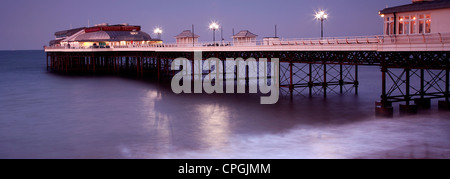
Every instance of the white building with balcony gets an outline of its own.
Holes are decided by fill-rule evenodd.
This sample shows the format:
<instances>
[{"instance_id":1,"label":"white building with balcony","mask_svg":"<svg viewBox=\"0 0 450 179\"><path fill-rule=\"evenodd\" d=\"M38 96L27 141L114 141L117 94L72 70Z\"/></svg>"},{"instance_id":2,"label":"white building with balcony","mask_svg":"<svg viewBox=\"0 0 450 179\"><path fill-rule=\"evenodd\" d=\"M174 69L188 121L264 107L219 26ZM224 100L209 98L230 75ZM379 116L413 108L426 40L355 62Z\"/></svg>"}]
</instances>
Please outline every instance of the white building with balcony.
<instances>
[{"instance_id":1,"label":"white building with balcony","mask_svg":"<svg viewBox=\"0 0 450 179\"><path fill-rule=\"evenodd\" d=\"M412 4L410 4L382 9L379 13L384 19L384 35L400 35L419 34L442 33L450 33L450 0L412 0Z\"/></svg>"}]
</instances>

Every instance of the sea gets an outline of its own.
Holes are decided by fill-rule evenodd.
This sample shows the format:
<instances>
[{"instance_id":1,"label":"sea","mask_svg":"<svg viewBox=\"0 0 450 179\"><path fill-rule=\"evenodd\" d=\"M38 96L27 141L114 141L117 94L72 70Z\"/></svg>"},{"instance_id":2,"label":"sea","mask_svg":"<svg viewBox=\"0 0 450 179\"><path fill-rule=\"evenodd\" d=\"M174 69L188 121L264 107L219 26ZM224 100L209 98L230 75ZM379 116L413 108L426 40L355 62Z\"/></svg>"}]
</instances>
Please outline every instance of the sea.
<instances>
[{"instance_id":1,"label":"sea","mask_svg":"<svg viewBox=\"0 0 450 179\"><path fill-rule=\"evenodd\" d=\"M168 83L162 83L149 79L140 79L121 76L103 75L66 75L46 71L46 53L42 50L34 51L0 51L0 159L17 159L103 159L366 159L405 158L409 159L450 158L450 112L438 111L437 101L433 100L431 109L420 111L418 115L402 116L398 114L398 103L394 104L396 112L393 118L380 118L375 116L375 101L380 100L381 88L381 73L379 67L361 66L359 70L360 86L358 96L351 92L346 94L330 93L325 97L318 95L311 98L303 96L283 97L275 105L260 105L260 94L174 94Z\"/></svg>"}]
</instances>

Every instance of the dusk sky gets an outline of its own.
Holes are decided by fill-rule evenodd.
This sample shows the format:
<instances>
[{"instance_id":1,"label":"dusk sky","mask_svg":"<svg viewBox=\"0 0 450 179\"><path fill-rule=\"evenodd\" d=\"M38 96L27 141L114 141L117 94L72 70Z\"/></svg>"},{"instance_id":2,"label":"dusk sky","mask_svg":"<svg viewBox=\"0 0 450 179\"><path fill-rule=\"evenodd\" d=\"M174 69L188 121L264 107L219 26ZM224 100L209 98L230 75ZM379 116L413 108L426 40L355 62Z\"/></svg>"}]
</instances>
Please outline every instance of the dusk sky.
<instances>
[{"instance_id":1,"label":"dusk sky","mask_svg":"<svg viewBox=\"0 0 450 179\"><path fill-rule=\"evenodd\" d=\"M320 36L320 24L314 18L314 12L320 9L326 10L329 15L329 20L325 22L325 36L361 36L382 34L382 20L378 15L378 11L388 7L412 3L411 0L161 0L157 1L151 0L79 0L75 1L59 0L2 0L0 8L0 22L2 26L0 30L0 50L13 50L42 49L42 45L47 45L50 40L54 39L53 35L55 31L87 26L89 19L91 25L102 23L116 24L121 23L128 23L134 25L141 25L143 31L147 32L154 37L151 33L156 26L162 27L164 31L162 38L166 43L174 42L174 36L178 34L183 30L189 30L194 23L196 34L200 35L200 41L212 41L212 32L208 30L208 22L217 21L224 27L224 39L229 41L234 27L236 33L241 30L250 30L261 38L274 35L274 25L278 24L278 36L285 38L307 38ZM220 31L215 35L220 39Z\"/></svg>"}]
</instances>

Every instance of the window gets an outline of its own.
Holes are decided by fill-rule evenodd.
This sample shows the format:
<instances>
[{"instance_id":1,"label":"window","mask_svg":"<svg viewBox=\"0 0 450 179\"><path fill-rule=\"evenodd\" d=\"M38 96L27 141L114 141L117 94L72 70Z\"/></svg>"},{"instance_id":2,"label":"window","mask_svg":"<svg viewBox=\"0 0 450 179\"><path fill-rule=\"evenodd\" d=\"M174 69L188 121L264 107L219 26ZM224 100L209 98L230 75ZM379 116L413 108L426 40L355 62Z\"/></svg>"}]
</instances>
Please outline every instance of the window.
<instances>
[{"instance_id":1,"label":"window","mask_svg":"<svg viewBox=\"0 0 450 179\"><path fill-rule=\"evenodd\" d=\"M403 29L404 25L404 24L402 20L399 22L399 34L403 34L404 30L404 27Z\"/></svg>"},{"instance_id":2,"label":"window","mask_svg":"<svg viewBox=\"0 0 450 179\"><path fill-rule=\"evenodd\" d=\"M385 34L388 35L390 34L390 23L386 23L386 27Z\"/></svg>"},{"instance_id":3,"label":"window","mask_svg":"<svg viewBox=\"0 0 450 179\"><path fill-rule=\"evenodd\" d=\"M411 22L406 21L408 22L405 22L404 26L404 30L405 34L409 34L410 32L410 27L409 23Z\"/></svg>"},{"instance_id":4,"label":"window","mask_svg":"<svg viewBox=\"0 0 450 179\"><path fill-rule=\"evenodd\" d=\"M419 22L419 32L420 34L424 33L424 27L423 29L424 23L424 22L425 21L421 20Z\"/></svg>"},{"instance_id":5,"label":"window","mask_svg":"<svg viewBox=\"0 0 450 179\"><path fill-rule=\"evenodd\" d=\"M398 20L399 21L398 26L398 34L416 34L417 32L417 19L415 15L409 16L409 15L407 16L400 16ZM425 18L425 15L423 15L421 16ZM424 27L422 27L422 30L424 30Z\"/></svg>"},{"instance_id":6,"label":"window","mask_svg":"<svg viewBox=\"0 0 450 179\"><path fill-rule=\"evenodd\" d=\"M405 17L404 16L400 16L399 19L399 23L398 28L399 26L398 30L398 34L404 34L404 25Z\"/></svg>"},{"instance_id":7,"label":"window","mask_svg":"<svg viewBox=\"0 0 450 179\"><path fill-rule=\"evenodd\" d=\"M385 20L385 35L390 35L395 33L393 31L394 27L394 18L392 17L386 17Z\"/></svg>"},{"instance_id":8,"label":"window","mask_svg":"<svg viewBox=\"0 0 450 179\"><path fill-rule=\"evenodd\" d=\"M429 14L425 14L427 15L419 15L419 33L431 33L431 15Z\"/></svg>"},{"instance_id":9,"label":"window","mask_svg":"<svg viewBox=\"0 0 450 179\"><path fill-rule=\"evenodd\" d=\"M391 22L390 25L390 34L394 34L394 22Z\"/></svg>"},{"instance_id":10,"label":"window","mask_svg":"<svg viewBox=\"0 0 450 179\"><path fill-rule=\"evenodd\" d=\"M431 33L431 20L426 20L425 23L425 33Z\"/></svg>"}]
</instances>

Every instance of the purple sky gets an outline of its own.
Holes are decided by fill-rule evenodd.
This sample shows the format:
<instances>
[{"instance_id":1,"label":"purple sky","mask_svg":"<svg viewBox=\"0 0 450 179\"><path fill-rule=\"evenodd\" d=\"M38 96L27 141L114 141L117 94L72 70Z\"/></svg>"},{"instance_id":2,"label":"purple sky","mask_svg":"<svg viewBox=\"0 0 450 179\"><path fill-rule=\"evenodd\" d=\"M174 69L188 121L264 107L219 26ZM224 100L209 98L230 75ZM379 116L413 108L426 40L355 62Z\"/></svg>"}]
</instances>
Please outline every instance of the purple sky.
<instances>
[{"instance_id":1,"label":"purple sky","mask_svg":"<svg viewBox=\"0 0 450 179\"><path fill-rule=\"evenodd\" d=\"M208 23L214 20L219 22L224 28L224 39L229 41L234 27L236 33L240 30L249 30L261 37L274 36L274 25L278 24L278 36L286 38L303 38L320 36L320 24L314 18L314 11L321 9L327 10L330 19L325 22L325 36L358 36L382 34L382 20L377 13L388 5L389 7L411 3L411 0L157 0L78 0L74 1L60 0L2 0L0 8L0 40L0 50L42 49L44 45L54 38L53 32L74 27L87 26L89 18L91 26L100 23L108 23L112 24L125 23L142 26L143 31L151 33L154 27L159 26L164 29L163 39L167 42L174 42L173 37L183 30L191 30L191 24L195 24L196 34L200 35L200 41L212 41L212 33L207 29ZM216 33L216 37L220 38L220 33Z\"/></svg>"}]
</instances>

